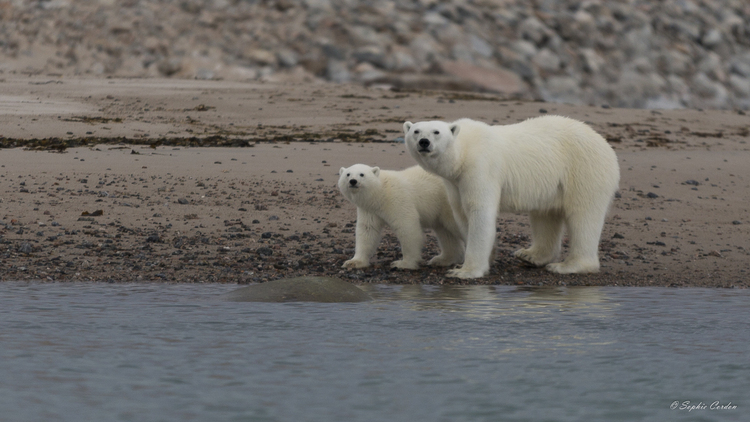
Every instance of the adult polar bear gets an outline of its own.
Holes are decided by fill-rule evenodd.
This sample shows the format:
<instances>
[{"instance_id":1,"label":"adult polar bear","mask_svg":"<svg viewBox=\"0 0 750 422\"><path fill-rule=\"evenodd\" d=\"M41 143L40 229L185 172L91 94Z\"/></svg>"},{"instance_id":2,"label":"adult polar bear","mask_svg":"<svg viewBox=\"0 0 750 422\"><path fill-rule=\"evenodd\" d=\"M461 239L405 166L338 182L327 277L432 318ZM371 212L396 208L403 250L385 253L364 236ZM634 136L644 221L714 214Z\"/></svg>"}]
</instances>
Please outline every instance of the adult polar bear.
<instances>
[{"instance_id":1,"label":"adult polar bear","mask_svg":"<svg viewBox=\"0 0 750 422\"><path fill-rule=\"evenodd\" d=\"M450 277L471 278L488 275L495 238L497 212L529 212L532 234L532 246L513 253L518 258L556 273L576 273L595 272L599 270L598 244L607 211L619 182L619 167L615 153L603 138L585 123L559 116L545 116L526 120L518 124L493 126L469 119L461 119L451 123L436 121L404 123L405 140L408 151L422 168L443 177L454 214L466 241L465 259L462 267L448 271ZM567 226L570 249L566 260L552 264L560 254L563 226Z\"/></svg>"},{"instance_id":2,"label":"adult polar bear","mask_svg":"<svg viewBox=\"0 0 750 422\"><path fill-rule=\"evenodd\" d=\"M392 262L391 267L405 269L417 269L421 261L421 255L424 238L423 228L430 228L434 230L441 248L441 254L431 259L427 265L449 266L463 261L464 245L460 230L454 218L441 178L416 166L400 171L381 170L377 167L371 167L364 164L356 164L348 168L341 167L338 186L342 194L357 207L356 243L354 257L343 264L343 268L360 268L367 267L380 242L382 229L385 224L394 231L401 245L403 259Z\"/></svg>"}]
</instances>

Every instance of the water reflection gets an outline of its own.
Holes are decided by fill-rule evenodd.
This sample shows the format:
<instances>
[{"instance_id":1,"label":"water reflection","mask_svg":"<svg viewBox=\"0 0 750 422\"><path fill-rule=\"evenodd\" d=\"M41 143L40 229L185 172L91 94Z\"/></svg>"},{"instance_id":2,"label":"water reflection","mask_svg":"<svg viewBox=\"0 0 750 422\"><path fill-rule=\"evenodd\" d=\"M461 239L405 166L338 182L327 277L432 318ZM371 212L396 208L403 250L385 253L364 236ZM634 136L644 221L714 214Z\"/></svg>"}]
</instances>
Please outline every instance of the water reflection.
<instances>
[{"instance_id":1,"label":"water reflection","mask_svg":"<svg viewBox=\"0 0 750 422\"><path fill-rule=\"evenodd\" d=\"M503 315L519 314L552 308L562 311L587 309L604 317L617 308L617 304L609 298L604 288L598 287L540 287L518 286L445 286L423 285L367 285L361 287L377 299L412 301L414 310L425 310L436 309L448 311L477 312L481 314L488 312Z\"/></svg>"}]
</instances>

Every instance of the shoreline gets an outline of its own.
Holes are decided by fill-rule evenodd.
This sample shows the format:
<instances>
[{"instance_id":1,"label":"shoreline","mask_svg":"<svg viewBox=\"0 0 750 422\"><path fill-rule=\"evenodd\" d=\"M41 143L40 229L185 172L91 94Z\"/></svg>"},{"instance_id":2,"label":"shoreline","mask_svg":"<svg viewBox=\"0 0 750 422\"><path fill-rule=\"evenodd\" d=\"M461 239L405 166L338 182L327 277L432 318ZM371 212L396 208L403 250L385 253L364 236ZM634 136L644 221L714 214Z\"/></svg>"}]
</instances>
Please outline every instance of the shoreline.
<instances>
[{"instance_id":1,"label":"shoreline","mask_svg":"<svg viewBox=\"0 0 750 422\"><path fill-rule=\"evenodd\" d=\"M2 81L0 121L6 129L0 139L29 144L34 139L94 136L114 142L34 151L18 147L1 149L0 280L152 282L258 282L301 275L327 275L358 283L441 284L498 284L544 286L608 285L627 286L750 287L747 264L750 253L750 175L744 163L750 162L748 117L733 111L611 109L531 102L508 101L496 96L432 92L397 93L348 85L287 85L202 81L62 79L62 83L45 85L45 99L40 99L33 77ZM621 187L607 218L600 243L601 273L585 275L559 275L524 266L510 254L530 241L527 215L501 214L498 220L497 255L489 277L468 281L444 278L445 268L424 268L417 271L390 270L387 265L398 256L398 241L387 231L370 268L344 271L339 266L353 255L356 208L337 191L338 169L360 162L396 170L416 165L399 142L402 121L469 117L503 125L544 113L560 114L588 122L614 146L621 166ZM423 257L427 259L437 253L434 237L428 234ZM185 145L167 145L149 141L161 138L185 139ZM214 146L219 142L246 142L246 147ZM194 147L191 138L210 146Z\"/></svg>"}]
</instances>

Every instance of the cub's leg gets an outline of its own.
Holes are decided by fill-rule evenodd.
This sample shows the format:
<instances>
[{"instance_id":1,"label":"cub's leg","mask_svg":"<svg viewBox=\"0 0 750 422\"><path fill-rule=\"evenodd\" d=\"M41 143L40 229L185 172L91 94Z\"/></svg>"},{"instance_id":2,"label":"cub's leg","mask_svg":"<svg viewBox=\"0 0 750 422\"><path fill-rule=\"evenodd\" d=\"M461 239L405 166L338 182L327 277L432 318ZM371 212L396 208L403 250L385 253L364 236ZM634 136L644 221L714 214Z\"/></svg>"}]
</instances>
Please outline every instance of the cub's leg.
<instances>
[{"instance_id":1,"label":"cub's leg","mask_svg":"<svg viewBox=\"0 0 750 422\"><path fill-rule=\"evenodd\" d=\"M448 266L462 262L464 257L464 244L457 233L453 233L446 228L442 227L434 229L442 252L437 256L433 257L428 263L428 265L435 266Z\"/></svg>"},{"instance_id":2,"label":"cub's leg","mask_svg":"<svg viewBox=\"0 0 750 422\"><path fill-rule=\"evenodd\" d=\"M402 250L402 259L391 263L391 268L409 269L413 270L418 269L421 262L421 255L424 238L424 234L419 222L419 216L415 214L414 216L406 215L399 216L401 220L393 222L390 226L398 239Z\"/></svg>"},{"instance_id":3,"label":"cub's leg","mask_svg":"<svg viewBox=\"0 0 750 422\"><path fill-rule=\"evenodd\" d=\"M344 262L342 268L361 268L368 267L370 259L374 254L381 240L381 232L385 221L373 214L358 208L357 211L356 237L355 254L353 258Z\"/></svg>"}]
</instances>

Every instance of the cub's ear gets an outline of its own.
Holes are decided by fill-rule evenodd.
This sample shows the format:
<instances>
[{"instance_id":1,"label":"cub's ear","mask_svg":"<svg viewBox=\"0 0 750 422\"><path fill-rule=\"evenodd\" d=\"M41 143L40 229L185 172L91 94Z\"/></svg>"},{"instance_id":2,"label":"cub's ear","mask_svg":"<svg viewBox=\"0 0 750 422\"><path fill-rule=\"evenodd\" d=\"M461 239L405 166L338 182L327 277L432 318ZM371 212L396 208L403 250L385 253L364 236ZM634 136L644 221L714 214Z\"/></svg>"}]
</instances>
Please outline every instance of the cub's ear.
<instances>
[{"instance_id":1,"label":"cub's ear","mask_svg":"<svg viewBox=\"0 0 750 422\"><path fill-rule=\"evenodd\" d=\"M409 121L406 121L403 126L405 134L406 133L408 133L410 129L413 125L413 123Z\"/></svg>"},{"instance_id":2,"label":"cub's ear","mask_svg":"<svg viewBox=\"0 0 750 422\"><path fill-rule=\"evenodd\" d=\"M339 171L339 175L341 175L347 170L343 167L341 167Z\"/></svg>"},{"instance_id":3,"label":"cub's ear","mask_svg":"<svg viewBox=\"0 0 750 422\"><path fill-rule=\"evenodd\" d=\"M379 167L373 167L372 170L373 174L377 177L379 177L380 169Z\"/></svg>"},{"instance_id":4,"label":"cub's ear","mask_svg":"<svg viewBox=\"0 0 750 422\"><path fill-rule=\"evenodd\" d=\"M454 137L459 133L460 129L459 125L455 123L454 123L450 125L449 128L451 132Z\"/></svg>"}]
</instances>

